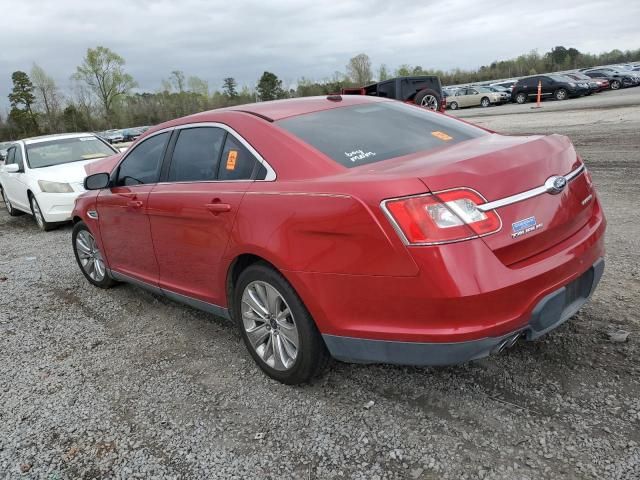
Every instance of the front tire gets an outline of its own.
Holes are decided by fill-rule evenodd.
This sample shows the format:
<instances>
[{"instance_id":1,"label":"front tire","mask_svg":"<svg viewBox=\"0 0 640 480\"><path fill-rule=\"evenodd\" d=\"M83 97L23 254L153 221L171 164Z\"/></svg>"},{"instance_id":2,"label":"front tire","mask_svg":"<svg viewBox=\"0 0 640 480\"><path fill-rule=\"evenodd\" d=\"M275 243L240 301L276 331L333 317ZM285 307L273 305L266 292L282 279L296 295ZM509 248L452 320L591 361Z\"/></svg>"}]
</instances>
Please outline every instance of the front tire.
<instances>
[{"instance_id":1,"label":"front tire","mask_svg":"<svg viewBox=\"0 0 640 480\"><path fill-rule=\"evenodd\" d=\"M289 282L276 270L264 263L257 263L250 266L241 273L235 286L233 304L234 316L239 325L244 342L255 362L270 377L282 383L292 385L304 383L321 373L329 360L329 356L321 336L310 314Z\"/></svg>"},{"instance_id":2,"label":"front tire","mask_svg":"<svg viewBox=\"0 0 640 480\"><path fill-rule=\"evenodd\" d=\"M49 231L57 227L56 223L47 222L43 215L35 196L31 195L30 198L31 210L35 220L40 230L45 231Z\"/></svg>"},{"instance_id":3,"label":"front tire","mask_svg":"<svg viewBox=\"0 0 640 480\"><path fill-rule=\"evenodd\" d=\"M480 105L484 108L489 107L491 103L488 97L482 97Z\"/></svg>"},{"instance_id":4,"label":"front tire","mask_svg":"<svg viewBox=\"0 0 640 480\"><path fill-rule=\"evenodd\" d=\"M612 90L616 90L620 89L621 85L620 81L616 80L613 80L610 84L610 89Z\"/></svg>"},{"instance_id":5,"label":"front tire","mask_svg":"<svg viewBox=\"0 0 640 480\"><path fill-rule=\"evenodd\" d=\"M6 209L10 216L18 216L22 214L19 210L15 209L9 200L3 188L2 190L2 197L5 204Z\"/></svg>"},{"instance_id":6,"label":"front tire","mask_svg":"<svg viewBox=\"0 0 640 480\"><path fill-rule=\"evenodd\" d=\"M94 286L105 289L112 287L116 283L110 276L107 270L103 255L98 246L93 235L90 231L85 223L80 221L74 225L72 233L72 244L75 257L78 264L85 278Z\"/></svg>"}]
</instances>

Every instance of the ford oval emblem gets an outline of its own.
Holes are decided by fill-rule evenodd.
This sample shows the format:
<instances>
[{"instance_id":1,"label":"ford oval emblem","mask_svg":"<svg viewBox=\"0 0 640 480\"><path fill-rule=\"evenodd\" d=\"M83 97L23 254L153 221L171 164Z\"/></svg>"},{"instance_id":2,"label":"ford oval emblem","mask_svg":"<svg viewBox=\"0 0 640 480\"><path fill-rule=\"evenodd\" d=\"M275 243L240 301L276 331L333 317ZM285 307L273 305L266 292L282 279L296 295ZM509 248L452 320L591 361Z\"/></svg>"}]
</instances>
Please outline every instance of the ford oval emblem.
<instances>
[{"instance_id":1,"label":"ford oval emblem","mask_svg":"<svg viewBox=\"0 0 640 480\"><path fill-rule=\"evenodd\" d=\"M554 194L558 194L563 191L567 184L566 178L562 176L555 176L549 178L545 183L546 188L548 193Z\"/></svg>"}]
</instances>

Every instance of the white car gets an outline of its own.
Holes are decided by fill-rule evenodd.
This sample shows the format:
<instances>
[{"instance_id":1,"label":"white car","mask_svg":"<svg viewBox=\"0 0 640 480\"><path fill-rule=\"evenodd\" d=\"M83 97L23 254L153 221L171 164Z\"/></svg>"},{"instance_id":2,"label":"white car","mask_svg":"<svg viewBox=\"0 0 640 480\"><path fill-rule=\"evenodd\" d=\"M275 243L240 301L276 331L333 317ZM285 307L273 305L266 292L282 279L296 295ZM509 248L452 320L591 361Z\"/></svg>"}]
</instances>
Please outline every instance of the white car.
<instances>
[{"instance_id":1,"label":"white car","mask_svg":"<svg viewBox=\"0 0 640 480\"><path fill-rule=\"evenodd\" d=\"M36 137L15 141L8 149L5 165L0 168L0 186L5 205L10 215L14 216L23 213L33 214L40 229L47 231L55 227L57 223L71 220L71 214L76 198L84 191L83 182L86 176L85 165L101 158L113 155L119 152L94 134L61 134Z\"/></svg>"}]
</instances>

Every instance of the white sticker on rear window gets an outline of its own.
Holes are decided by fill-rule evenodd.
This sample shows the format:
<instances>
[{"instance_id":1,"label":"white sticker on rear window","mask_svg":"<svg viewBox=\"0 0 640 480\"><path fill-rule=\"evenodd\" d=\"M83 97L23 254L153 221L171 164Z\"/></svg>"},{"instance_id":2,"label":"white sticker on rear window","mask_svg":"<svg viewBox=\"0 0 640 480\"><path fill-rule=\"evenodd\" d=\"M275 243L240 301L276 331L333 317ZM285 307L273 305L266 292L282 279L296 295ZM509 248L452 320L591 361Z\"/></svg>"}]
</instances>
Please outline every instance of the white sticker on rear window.
<instances>
[{"instance_id":1,"label":"white sticker on rear window","mask_svg":"<svg viewBox=\"0 0 640 480\"><path fill-rule=\"evenodd\" d=\"M371 151L365 152L361 149L357 150L356 150L349 152L345 152L346 157L353 162L357 162L357 161L366 159L367 158L372 157L376 155L376 153Z\"/></svg>"},{"instance_id":2,"label":"white sticker on rear window","mask_svg":"<svg viewBox=\"0 0 640 480\"><path fill-rule=\"evenodd\" d=\"M93 137L79 137L78 139L81 141L94 141L98 139L94 137Z\"/></svg>"}]
</instances>

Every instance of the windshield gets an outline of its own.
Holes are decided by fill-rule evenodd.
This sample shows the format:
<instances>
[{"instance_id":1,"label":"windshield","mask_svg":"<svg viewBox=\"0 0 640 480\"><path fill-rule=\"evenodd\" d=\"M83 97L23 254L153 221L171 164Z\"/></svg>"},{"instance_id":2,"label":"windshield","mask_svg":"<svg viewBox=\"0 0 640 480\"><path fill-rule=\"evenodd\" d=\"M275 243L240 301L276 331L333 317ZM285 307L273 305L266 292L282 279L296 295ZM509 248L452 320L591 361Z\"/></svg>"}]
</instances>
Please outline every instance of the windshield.
<instances>
[{"instance_id":1,"label":"windshield","mask_svg":"<svg viewBox=\"0 0 640 480\"><path fill-rule=\"evenodd\" d=\"M486 87L482 86L484 87L472 87L475 89L479 92L483 92L485 93L490 92L488 93L495 91L490 87Z\"/></svg>"},{"instance_id":2,"label":"windshield","mask_svg":"<svg viewBox=\"0 0 640 480\"><path fill-rule=\"evenodd\" d=\"M432 150L489 134L480 129L443 115L398 102L389 101L327 110L296 116L278 121L278 125L301 139L345 167L351 168L413 153Z\"/></svg>"},{"instance_id":3,"label":"windshield","mask_svg":"<svg viewBox=\"0 0 640 480\"><path fill-rule=\"evenodd\" d=\"M3 142L1 143L0 144L0 151L4 151L8 149L12 144L12 142Z\"/></svg>"},{"instance_id":4,"label":"windshield","mask_svg":"<svg viewBox=\"0 0 640 480\"><path fill-rule=\"evenodd\" d=\"M30 168L41 168L73 162L102 158L112 155L116 152L102 141L94 136L84 136L86 137L67 138L57 139L29 144L26 147L28 163Z\"/></svg>"}]
</instances>

